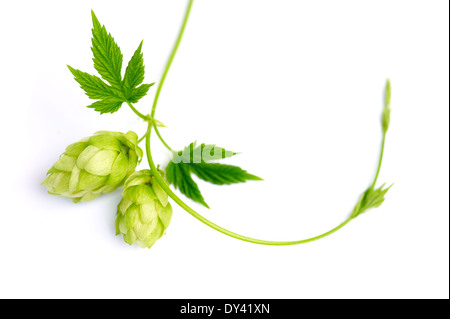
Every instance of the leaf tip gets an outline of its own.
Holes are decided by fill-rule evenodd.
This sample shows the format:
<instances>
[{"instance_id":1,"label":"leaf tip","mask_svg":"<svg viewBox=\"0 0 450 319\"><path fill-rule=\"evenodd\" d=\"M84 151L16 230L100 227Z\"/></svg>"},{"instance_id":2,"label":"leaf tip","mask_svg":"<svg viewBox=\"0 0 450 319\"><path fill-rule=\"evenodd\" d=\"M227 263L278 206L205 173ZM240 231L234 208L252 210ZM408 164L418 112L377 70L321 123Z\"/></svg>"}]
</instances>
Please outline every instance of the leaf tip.
<instances>
[{"instance_id":1,"label":"leaf tip","mask_svg":"<svg viewBox=\"0 0 450 319\"><path fill-rule=\"evenodd\" d=\"M100 23L93 10L91 8L91 14L94 28L100 27Z\"/></svg>"},{"instance_id":2,"label":"leaf tip","mask_svg":"<svg viewBox=\"0 0 450 319\"><path fill-rule=\"evenodd\" d=\"M249 174L247 174L247 178L248 180L259 181L264 181L264 179L255 175Z\"/></svg>"},{"instance_id":3,"label":"leaf tip","mask_svg":"<svg viewBox=\"0 0 450 319\"><path fill-rule=\"evenodd\" d=\"M209 205L204 201L202 201L201 204L207 208L210 209Z\"/></svg>"}]
</instances>

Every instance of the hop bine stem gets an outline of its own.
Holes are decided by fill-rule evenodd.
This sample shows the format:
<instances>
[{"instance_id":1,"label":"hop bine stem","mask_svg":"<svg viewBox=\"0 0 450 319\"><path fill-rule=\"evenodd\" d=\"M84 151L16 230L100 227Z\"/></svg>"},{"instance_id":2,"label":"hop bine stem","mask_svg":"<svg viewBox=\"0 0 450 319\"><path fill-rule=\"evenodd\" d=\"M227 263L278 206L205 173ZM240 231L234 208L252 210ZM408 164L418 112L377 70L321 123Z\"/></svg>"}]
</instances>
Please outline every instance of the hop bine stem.
<instances>
[{"instance_id":1,"label":"hop bine stem","mask_svg":"<svg viewBox=\"0 0 450 319\"><path fill-rule=\"evenodd\" d=\"M168 184L160 174L153 160L151 152L151 138L152 128L154 128L158 136L166 147L170 150L172 150L162 138L156 125L150 121L148 125L148 129L146 135L146 152L149 165L158 183L161 187L177 204L194 217L206 225L228 236L244 241L257 244L266 245L281 246L303 244L311 242L328 236L332 234L345 226L355 217L352 213L345 221L329 231L317 236L311 238L293 241L272 241L256 239L238 234L224 228L212 222L201 215L189 206L172 191ZM156 92L151 112L150 117L154 118L156 108L161 91L171 65L173 61L179 46L186 27L190 12L194 1L189 0L182 24L174 46L167 62ZM385 140L387 130L383 130L383 137L377 172L373 181L371 188L373 189L376 183L381 167L384 150Z\"/></svg>"},{"instance_id":2,"label":"hop bine stem","mask_svg":"<svg viewBox=\"0 0 450 319\"><path fill-rule=\"evenodd\" d=\"M376 174L373 181L371 188L374 189L380 172L383 158L385 145L386 139L386 132L384 131L383 133L381 147L379 158L378 166L377 169Z\"/></svg>"},{"instance_id":3,"label":"hop bine stem","mask_svg":"<svg viewBox=\"0 0 450 319\"><path fill-rule=\"evenodd\" d=\"M145 121L149 120L148 119L148 117L138 111L130 102L126 102L133 112L138 116Z\"/></svg>"},{"instance_id":4,"label":"hop bine stem","mask_svg":"<svg viewBox=\"0 0 450 319\"><path fill-rule=\"evenodd\" d=\"M127 103L131 109L136 115L142 119L147 122L152 123L156 133L160 140L163 144L169 151L173 151L173 150L167 143L163 138L160 133L156 121L152 121L152 119L150 115L145 115L140 112L129 102L127 102ZM148 129L145 134L138 140L138 144L144 140L147 135L148 131Z\"/></svg>"}]
</instances>

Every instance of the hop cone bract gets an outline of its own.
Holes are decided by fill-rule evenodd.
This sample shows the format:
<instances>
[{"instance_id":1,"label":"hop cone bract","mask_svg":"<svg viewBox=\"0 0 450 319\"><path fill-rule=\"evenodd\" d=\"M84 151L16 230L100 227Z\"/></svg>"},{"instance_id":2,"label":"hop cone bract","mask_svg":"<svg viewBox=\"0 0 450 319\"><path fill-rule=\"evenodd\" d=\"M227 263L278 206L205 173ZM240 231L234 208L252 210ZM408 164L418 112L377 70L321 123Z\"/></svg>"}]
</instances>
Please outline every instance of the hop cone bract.
<instances>
[{"instance_id":1,"label":"hop cone bract","mask_svg":"<svg viewBox=\"0 0 450 319\"><path fill-rule=\"evenodd\" d=\"M149 248L163 235L170 222L172 215L172 208L168 200L168 196L155 179L150 170L142 170L132 174L124 183L123 198L119 204L115 225L116 229L116 235L122 234L125 242L131 245L136 242L140 247Z\"/></svg>"},{"instance_id":2,"label":"hop cone bract","mask_svg":"<svg viewBox=\"0 0 450 319\"><path fill-rule=\"evenodd\" d=\"M125 179L133 173L139 160L143 155L142 151L137 144L137 134L131 131L125 134L119 132L101 131L90 137L85 138L78 142L69 145L59 159L47 173L47 177L42 184L46 186L50 194L68 197L75 202L92 200L102 194L111 192L124 183Z\"/></svg>"}]
</instances>

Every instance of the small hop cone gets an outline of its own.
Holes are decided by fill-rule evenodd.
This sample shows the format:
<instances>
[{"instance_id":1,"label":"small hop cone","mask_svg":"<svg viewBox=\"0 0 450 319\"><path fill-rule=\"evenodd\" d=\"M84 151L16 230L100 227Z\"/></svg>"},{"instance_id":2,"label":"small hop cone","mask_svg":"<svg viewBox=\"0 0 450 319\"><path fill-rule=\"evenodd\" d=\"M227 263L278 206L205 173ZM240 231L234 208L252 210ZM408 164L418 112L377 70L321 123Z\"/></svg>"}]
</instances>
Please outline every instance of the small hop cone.
<instances>
[{"instance_id":1,"label":"small hop cone","mask_svg":"<svg viewBox=\"0 0 450 319\"><path fill-rule=\"evenodd\" d=\"M172 208L168 200L168 196L155 179L150 170L142 170L133 173L125 182L122 199L118 206L117 218L115 223L116 231L116 235L122 234L125 242L132 246L136 241L141 248L150 248L165 232L170 223L172 215Z\"/></svg>"},{"instance_id":2,"label":"small hop cone","mask_svg":"<svg viewBox=\"0 0 450 319\"><path fill-rule=\"evenodd\" d=\"M137 144L137 134L131 131L125 134L120 132L100 131L91 136L68 146L65 151L54 165L47 173L47 177L42 184L47 187L49 193L55 195L71 198L73 202L88 201L94 199L102 194L111 192L124 183L125 179L133 173L140 158L142 158L143 153Z\"/></svg>"}]
</instances>

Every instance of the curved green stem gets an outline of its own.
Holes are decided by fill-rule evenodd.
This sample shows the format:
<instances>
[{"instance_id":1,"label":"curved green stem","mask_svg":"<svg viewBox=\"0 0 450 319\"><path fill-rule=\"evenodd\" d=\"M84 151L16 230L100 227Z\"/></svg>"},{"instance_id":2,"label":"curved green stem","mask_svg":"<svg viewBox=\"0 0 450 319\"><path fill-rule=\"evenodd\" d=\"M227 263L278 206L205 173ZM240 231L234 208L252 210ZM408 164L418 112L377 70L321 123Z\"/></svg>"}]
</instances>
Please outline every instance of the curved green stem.
<instances>
[{"instance_id":1,"label":"curved green stem","mask_svg":"<svg viewBox=\"0 0 450 319\"><path fill-rule=\"evenodd\" d=\"M384 154L385 143L386 139L386 133L384 130L383 134L381 146L381 148L378 165L377 171L373 182L371 186L372 189L374 189L380 172L383 158Z\"/></svg>"},{"instance_id":2,"label":"curved green stem","mask_svg":"<svg viewBox=\"0 0 450 319\"><path fill-rule=\"evenodd\" d=\"M130 102L126 102L133 112L137 115L142 119L145 121L149 120L148 119L148 116L145 115L139 112Z\"/></svg>"},{"instance_id":3,"label":"curved green stem","mask_svg":"<svg viewBox=\"0 0 450 319\"><path fill-rule=\"evenodd\" d=\"M162 137L157 126L155 125L153 125L153 126L158 137L163 144L169 151L173 152L173 150L165 141Z\"/></svg>"},{"instance_id":4,"label":"curved green stem","mask_svg":"<svg viewBox=\"0 0 450 319\"><path fill-rule=\"evenodd\" d=\"M148 126L147 129L145 133L142 137L138 139L137 143L140 144L142 141L143 140L145 139L148 133Z\"/></svg>"},{"instance_id":5,"label":"curved green stem","mask_svg":"<svg viewBox=\"0 0 450 319\"><path fill-rule=\"evenodd\" d=\"M142 136L142 137L138 139L137 144L140 144L145 138L147 134L146 132L146 134Z\"/></svg>"},{"instance_id":6,"label":"curved green stem","mask_svg":"<svg viewBox=\"0 0 450 319\"><path fill-rule=\"evenodd\" d=\"M162 87L164 83L171 65L173 61L181 41L190 13L194 0L189 0L189 1L184 17L179 33L171 53L167 62L158 86L155 96L153 104L151 113L151 117L154 118L154 116Z\"/></svg>"},{"instance_id":7,"label":"curved green stem","mask_svg":"<svg viewBox=\"0 0 450 319\"><path fill-rule=\"evenodd\" d=\"M156 126L149 122L146 137L146 151L148 162L157 182L170 197L181 207L194 217L206 225L228 236L244 241L257 244L281 246L282 245L294 245L308 243L323 238L332 234L348 224L353 219L352 214L343 222L334 228L320 235L306 239L291 241L271 241L252 238L235 233L216 224L207 219L198 213L177 196L170 188L168 184L160 174L157 169L152 157L150 145L152 128L154 127L159 138L163 141ZM166 77L174 58L182 38L188 19L191 8L194 0L190 0L187 7L183 22L176 41L166 65L156 93L151 112L151 118L154 118L154 116L160 93ZM380 171L384 148L385 138L385 133L384 133L380 158L377 173L374 179L373 185L375 185ZM171 150L165 142L162 143Z\"/></svg>"},{"instance_id":8,"label":"curved green stem","mask_svg":"<svg viewBox=\"0 0 450 319\"><path fill-rule=\"evenodd\" d=\"M171 65L173 61L181 41L186 26L194 0L189 0L189 1L184 17L179 33L171 53L167 62L161 78L158 84L157 90L155 96L151 112L150 117L154 119L154 116L161 91ZM153 124L153 126L158 137L163 144L169 151L174 151L162 137L157 126ZM137 115L147 121L147 117L146 117L135 109L129 102L128 104L130 107ZM150 126L146 136L152 130Z\"/></svg>"},{"instance_id":9,"label":"curved green stem","mask_svg":"<svg viewBox=\"0 0 450 319\"><path fill-rule=\"evenodd\" d=\"M149 124L149 130L146 141L146 152L148 161L151 169L158 183L169 196L181 207L197 219L206 225L228 236L244 241L257 244L266 245L281 246L303 244L311 242L325 237L337 231L349 223L354 218L349 217L341 224L327 232L311 238L292 241L272 241L257 239L241 235L226 229L212 222L201 215L191 208L172 191L167 183L159 173L155 164L152 158L150 147L151 127Z\"/></svg>"}]
</instances>

